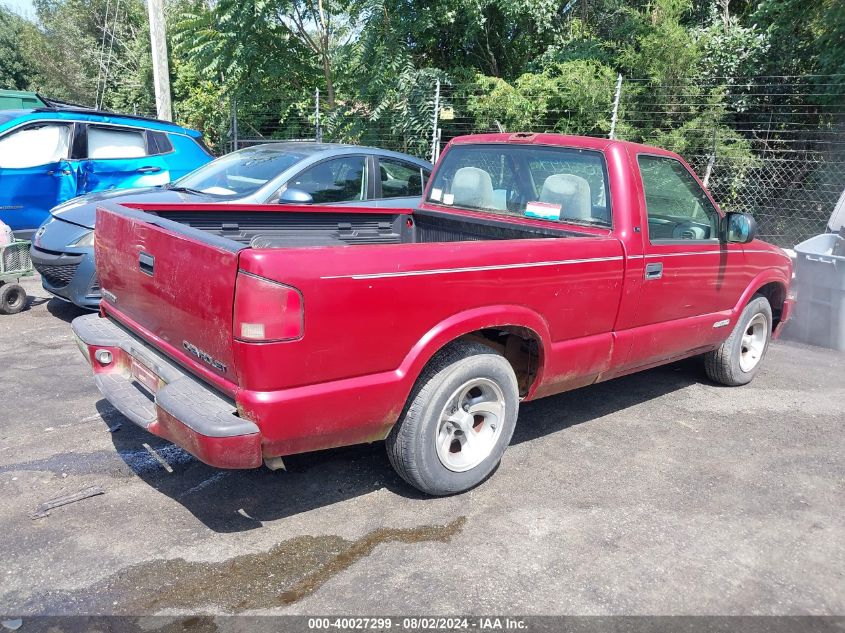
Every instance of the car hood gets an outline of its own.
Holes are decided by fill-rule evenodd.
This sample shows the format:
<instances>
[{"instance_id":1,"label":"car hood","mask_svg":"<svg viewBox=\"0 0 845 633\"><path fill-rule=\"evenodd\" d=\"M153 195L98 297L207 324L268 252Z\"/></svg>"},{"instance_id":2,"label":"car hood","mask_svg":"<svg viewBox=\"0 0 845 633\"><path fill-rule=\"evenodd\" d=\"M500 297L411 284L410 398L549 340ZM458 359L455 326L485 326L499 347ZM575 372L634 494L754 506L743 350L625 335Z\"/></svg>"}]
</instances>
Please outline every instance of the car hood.
<instances>
[{"instance_id":1,"label":"car hood","mask_svg":"<svg viewBox=\"0 0 845 633\"><path fill-rule=\"evenodd\" d=\"M220 198L198 194L173 190L161 187L147 188L121 189L94 193L78 197L59 205L51 210L51 216L90 229L94 229L97 203L107 200L117 202L181 203L190 201L195 202L217 202Z\"/></svg>"}]
</instances>

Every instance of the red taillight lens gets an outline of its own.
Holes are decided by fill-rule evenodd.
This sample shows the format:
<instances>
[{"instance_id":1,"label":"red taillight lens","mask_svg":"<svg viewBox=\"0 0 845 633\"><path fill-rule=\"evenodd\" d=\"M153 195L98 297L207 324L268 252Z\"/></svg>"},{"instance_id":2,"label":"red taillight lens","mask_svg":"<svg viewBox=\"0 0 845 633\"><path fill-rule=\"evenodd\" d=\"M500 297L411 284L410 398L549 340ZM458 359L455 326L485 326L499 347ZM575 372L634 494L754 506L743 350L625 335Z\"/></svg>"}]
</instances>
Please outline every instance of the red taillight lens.
<instances>
[{"instance_id":1,"label":"red taillight lens","mask_svg":"<svg viewBox=\"0 0 845 633\"><path fill-rule=\"evenodd\" d=\"M252 274L239 271L236 284L234 308L234 338L247 342L263 342L293 340L302 337L304 329L303 299L300 293L297 289Z\"/></svg>"}]
</instances>

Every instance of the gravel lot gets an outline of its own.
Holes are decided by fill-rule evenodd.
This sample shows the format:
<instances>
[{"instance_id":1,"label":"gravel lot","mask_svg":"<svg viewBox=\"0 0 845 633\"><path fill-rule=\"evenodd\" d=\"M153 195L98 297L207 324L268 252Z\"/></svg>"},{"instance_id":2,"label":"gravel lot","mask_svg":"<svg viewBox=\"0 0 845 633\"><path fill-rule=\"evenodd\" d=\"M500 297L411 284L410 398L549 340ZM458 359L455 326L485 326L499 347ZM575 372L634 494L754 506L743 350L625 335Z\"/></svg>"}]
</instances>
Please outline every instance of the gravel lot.
<instances>
[{"instance_id":1,"label":"gravel lot","mask_svg":"<svg viewBox=\"0 0 845 633\"><path fill-rule=\"evenodd\" d=\"M0 599L7 614L116 613L326 613L679 614L845 614L845 458L845 355L790 343L774 344L761 375L748 387L728 390L708 383L697 361L688 361L523 406L514 441L495 476L471 493L444 499L422 498L393 475L381 444L291 457L286 472L213 470L178 449L134 427L102 399L70 334L69 321L82 312L46 296L35 279L25 284L35 299L26 313L0 317L0 399ZM40 502L96 484L105 494L53 510L47 518L29 518ZM174 470L169 474L142 446L154 446Z\"/></svg>"}]
</instances>

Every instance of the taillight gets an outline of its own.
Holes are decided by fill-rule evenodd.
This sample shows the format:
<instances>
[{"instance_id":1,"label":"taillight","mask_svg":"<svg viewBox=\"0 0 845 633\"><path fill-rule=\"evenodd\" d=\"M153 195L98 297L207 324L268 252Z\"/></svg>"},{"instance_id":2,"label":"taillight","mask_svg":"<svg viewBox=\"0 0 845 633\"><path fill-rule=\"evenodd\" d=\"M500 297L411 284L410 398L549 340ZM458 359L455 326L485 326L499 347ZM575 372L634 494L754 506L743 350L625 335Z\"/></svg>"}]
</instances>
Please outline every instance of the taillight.
<instances>
[{"instance_id":1,"label":"taillight","mask_svg":"<svg viewBox=\"0 0 845 633\"><path fill-rule=\"evenodd\" d=\"M234 338L247 342L264 342L294 340L302 337L304 330L303 298L297 289L239 270L236 283L234 307Z\"/></svg>"}]
</instances>

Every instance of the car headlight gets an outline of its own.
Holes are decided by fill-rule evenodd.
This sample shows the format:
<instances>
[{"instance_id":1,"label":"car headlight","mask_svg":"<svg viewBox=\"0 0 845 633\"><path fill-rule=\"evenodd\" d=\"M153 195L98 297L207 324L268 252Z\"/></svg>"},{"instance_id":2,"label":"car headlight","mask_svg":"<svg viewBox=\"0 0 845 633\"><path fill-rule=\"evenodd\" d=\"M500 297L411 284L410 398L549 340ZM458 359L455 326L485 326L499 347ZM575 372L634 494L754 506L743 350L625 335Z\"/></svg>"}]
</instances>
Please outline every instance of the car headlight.
<instances>
[{"instance_id":1,"label":"car headlight","mask_svg":"<svg viewBox=\"0 0 845 633\"><path fill-rule=\"evenodd\" d=\"M90 230L74 242L70 243L69 246L74 247L79 247L94 246L94 237L95 235L94 230Z\"/></svg>"}]
</instances>

